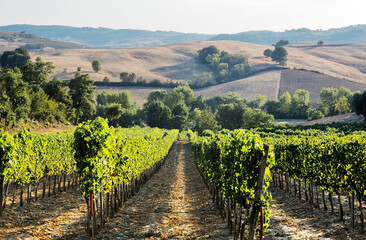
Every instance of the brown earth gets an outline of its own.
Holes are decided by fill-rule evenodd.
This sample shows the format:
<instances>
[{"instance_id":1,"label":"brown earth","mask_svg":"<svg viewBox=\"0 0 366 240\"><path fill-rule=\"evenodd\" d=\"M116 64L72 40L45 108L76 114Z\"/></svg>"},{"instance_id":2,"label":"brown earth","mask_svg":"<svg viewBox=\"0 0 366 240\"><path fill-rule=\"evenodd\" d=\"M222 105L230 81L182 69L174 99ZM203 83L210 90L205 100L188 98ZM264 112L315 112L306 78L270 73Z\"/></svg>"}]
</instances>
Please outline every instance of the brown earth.
<instances>
[{"instance_id":1,"label":"brown earth","mask_svg":"<svg viewBox=\"0 0 366 240\"><path fill-rule=\"evenodd\" d=\"M212 202L210 195L195 165L188 143L178 142L174 146L167 159L165 164L140 190L135 196L128 200L115 216L106 223L106 227L98 235L95 239L232 239L224 221ZM18 198L14 208L8 207L0 218L0 239L88 239L85 229L86 211L86 203L78 190L71 190L30 204L23 207L18 207ZM337 200L334 196L335 213L326 212L322 209L312 207L304 201L282 190L271 188L273 199L270 203L271 219L269 230L264 239L366 239L365 235L359 234L359 224L355 230L350 228L347 204L343 204L346 213L345 222L338 221L337 208ZM342 197L347 201L346 196Z\"/></svg>"},{"instance_id":2,"label":"brown earth","mask_svg":"<svg viewBox=\"0 0 366 240\"><path fill-rule=\"evenodd\" d=\"M231 41L198 41L173 44L155 47L147 47L128 49L54 49L48 48L42 51L32 53L32 60L39 56L45 61L52 61L56 67L54 76L64 79L70 79L74 77L77 68L81 67L82 72L90 74L93 80L102 81L106 76L113 82L118 82L120 73L125 71L143 77L148 81L158 79L164 82L170 80L185 82L193 79L193 74L199 74L211 70L206 66L198 63L196 59L198 50L211 45L215 45L221 50L234 54L248 55L250 66L257 68L269 67L278 65L262 55L265 48L274 48L270 46ZM309 91L311 101L315 104L319 98L319 92L322 87L337 87L344 86L354 90L366 91L366 44L345 44L317 46L309 44L285 46L289 53L288 60L288 66L293 69L306 69L314 72L295 70L282 71L280 75L278 71L271 71L247 78L216 86L205 89L201 89L197 92L208 97L222 94L232 91L238 92L242 97L252 101L257 93L265 95L270 99L276 100L283 93L287 91L291 93L296 89L305 89ZM136 103L141 107L148 94L148 87L142 93L140 87L129 87L132 97L132 101ZM96 74L92 69L91 61L96 58L100 59L102 64L102 70ZM8 49L15 43L0 41L0 47Z\"/></svg>"},{"instance_id":3,"label":"brown earth","mask_svg":"<svg viewBox=\"0 0 366 240\"><path fill-rule=\"evenodd\" d=\"M272 195L273 199L270 203L270 208L271 212L270 219L270 225L268 231L264 236L264 239L268 240L291 239L301 240L305 239L320 240L344 240L348 239L361 240L366 240L366 233L361 234L360 223L359 225L360 219L357 202L355 204L355 228L351 228L350 211L348 205L348 198L346 194L342 194L342 202L344 213L344 221L339 220L339 204L336 196L332 195L334 206L334 213L331 212L327 194L326 199L327 211L324 210L321 195L319 190L318 200L319 204L318 206L314 206L305 201L305 194L303 192L301 201L298 196L294 197L294 192L290 193L280 189L271 187L270 191ZM314 203L318 202L314 198Z\"/></svg>"},{"instance_id":4,"label":"brown earth","mask_svg":"<svg viewBox=\"0 0 366 240\"><path fill-rule=\"evenodd\" d=\"M75 49L63 50L47 49L43 51L32 53L32 58L34 59L39 56L45 61L52 61L56 67L55 72L55 76L67 79L72 78L75 73L77 67L81 67L85 73L89 73L93 79L100 81L106 76L112 81L119 81L119 74L124 71L136 73L137 76L141 76L150 81L156 78L163 80L163 81L171 79L181 81L185 81L193 79L193 73L201 73L209 70L207 67L197 63L196 59L197 55L197 51L210 45L215 45L221 50L234 54L239 54L248 56L250 65L257 68L272 66L277 65L263 56L263 51L267 48L274 48L271 46L253 44L234 41L200 41L196 42L188 42L155 47L148 47L129 49ZM312 45L294 46L285 46L289 53L288 62L288 66L292 68L305 69L318 72L335 77L348 79L355 82L366 83L366 44L345 44L343 45L327 45L316 47ZM92 72L91 61L96 58L100 59L102 63L102 70L98 73Z\"/></svg>"},{"instance_id":5,"label":"brown earth","mask_svg":"<svg viewBox=\"0 0 366 240\"><path fill-rule=\"evenodd\" d=\"M321 124L340 123L363 123L364 121L364 119L362 115L357 116L356 113L348 113L350 114L345 114L327 117L320 119L309 121L301 124L299 125L311 126L309 125Z\"/></svg>"},{"instance_id":6,"label":"brown earth","mask_svg":"<svg viewBox=\"0 0 366 240\"><path fill-rule=\"evenodd\" d=\"M362 92L366 90L366 84L363 84L348 80L330 76L313 72L291 69L281 71L281 77L278 95L279 98L283 93L288 92L292 95L296 89L304 89L309 91L309 96L312 103L317 103L320 99L319 94L322 88L327 88L331 87L336 88L345 87L353 91L357 91L357 90Z\"/></svg>"}]
</instances>

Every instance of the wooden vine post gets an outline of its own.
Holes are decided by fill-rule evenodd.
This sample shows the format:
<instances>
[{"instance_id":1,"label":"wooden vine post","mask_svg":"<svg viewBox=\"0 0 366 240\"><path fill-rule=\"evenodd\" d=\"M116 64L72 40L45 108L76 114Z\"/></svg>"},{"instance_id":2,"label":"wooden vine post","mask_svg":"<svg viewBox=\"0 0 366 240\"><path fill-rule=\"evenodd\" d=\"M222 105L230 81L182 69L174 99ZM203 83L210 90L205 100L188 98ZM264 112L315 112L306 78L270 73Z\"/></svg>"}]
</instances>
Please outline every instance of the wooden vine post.
<instances>
[{"instance_id":1,"label":"wooden vine post","mask_svg":"<svg viewBox=\"0 0 366 240\"><path fill-rule=\"evenodd\" d=\"M264 181L267 164L269 148L269 146L265 144L264 147L264 151L265 153L261 161L261 162L258 175L257 188L256 187L254 202L251 215L252 215L251 219L252 219L249 226L249 240L254 240L255 233L255 229L258 216L258 210L260 211L261 215L261 219L263 219L263 210L261 206L259 210L255 205L261 200L261 195L263 188ZM260 237L261 240L263 239L263 220L261 220L261 224Z\"/></svg>"}]
</instances>

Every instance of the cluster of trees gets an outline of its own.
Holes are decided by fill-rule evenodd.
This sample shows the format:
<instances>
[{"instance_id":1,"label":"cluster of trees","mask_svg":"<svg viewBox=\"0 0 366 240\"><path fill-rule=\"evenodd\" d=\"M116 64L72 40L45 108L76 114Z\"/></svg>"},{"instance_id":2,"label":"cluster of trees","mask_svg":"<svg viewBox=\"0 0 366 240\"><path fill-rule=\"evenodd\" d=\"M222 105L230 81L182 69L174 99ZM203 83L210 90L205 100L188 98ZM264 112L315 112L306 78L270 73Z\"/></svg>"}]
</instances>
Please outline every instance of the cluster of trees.
<instances>
[{"instance_id":1,"label":"cluster of trees","mask_svg":"<svg viewBox=\"0 0 366 240\"><path fill-rule=\"evenodd\" d=\"M18 38L23 38L34 39L38 38L38 36L34 34L29 34L24 31L20 32L22 33L5 33L7 32L0 34L0 38L3 39L13 41Z\"/></svg>"},{"instance_id":2,"label":"cluster of trees","mask_svg":"<svg viewBox=\"0 0 366 240\"><path fill-rule=\"evenodd\" d=\"M274 45L275 49L274 50L268 49L264 50L263 55L267 57L270 57L272 61L279 63L282 66L286 66L287 62L287 58L288 54L286 49L282 46L288 45L289 41L285 40L281 40Z\"/></svg>"},{"instance_id":3,"label":"cluster of trees","mask_svg":"<svg viewBox=\"0 0 366 240\"><path fill-rule=\"evenodd\" d=\"M212 45L202 49L198 51L198 62L208 65L212 72L199 75L194 75L193 86L201 87L215 83L222 83L239 79L243 77L250 72L250 68L248 62L248 58L244 56L237 54L229 54L228 52L222 51L220 52L216 46Z\"/></svg>"},{"instance_id":4,"label":"cluster of trees","mask_svg":"<svg viewBox=\"0 0 366 240\"><path fill-rule=\"evenodd\" d=\"M331 116L339 114L343 114L348 113L354 110L352 104L353 99L353 95L359 92L353 92L351 91L347 88L342 86L339 89L335 88L323 88L320 92L320 100L317 104L318 106L318 110L322 112L325 116Z\"/></svg>"},{"instance_id":5,"label":"cluster of trees","mask_svg":"<svg viewBox=\"0 0 366 240\"><path fill-rule=\"evenodd\" d=\"M169 92L162 90L156 90L151 92L148 97L148 101L144 104L143 109L144 116L147 124L152 127L159 127L181 129L185 129L189 128L193 130L201 133L205 130L217 131L223 128L228 129L272 126L273 116L262 111L261 109L257 108L258 104L242 99L237 93L230 93L220 96L216 96L212 98L206 99L203 95L195 96L192 90L188 85L176 87L173 91Z\"/></svg>"},{"instance_id":6,"label":"cluster of trees","mask_svg":"<svg viewBox=\"0 0 366 240\"><path fill-rule=\"evenodd\" d=\"M27 44L23 47L29 50L33 50L40 49L44 48L46 45L44 44L39 43L35 44Z\"/></svg>"},{"instance_id":7,"label":"cluster of trees","mask_svg":"<svg viewBox=\"0 0 366 240\"><path fill-rule=\"evenodd\" d=\"M161 80L157 79L153 79L152 81L148 81L144 78L142 76L136 77L138 76L134 73L122 72L120 74L120 78L121 82L116 82L108 84L108 85L121 86L140 86L161 87L167 87L172 88L177 86L181 84L178 82L173 82L172 78L170 80L166 82L162 82ZM100 84L99 82L96 84Z\"/></svg>"},{"instance_id":8,"label":"cluster of trees","mask_svg":"<svg viewBox=\"0 0 366 240\"><path fill-rule=\"evenodd\" d=\"M363 115L365 122L366 120L366 92L365 90L362 94L359 92L354 93L352 101L352 105L354 108L357 115Z\"/></svg>"},{"instance_id":9,"label":"cluster of trees","mask_svg":"<svg viewBox=\"0 0 366 240\"><path fill-rule=\"evenodd\" d=\"M129 91L124 91L117 93L112 93L104 91L97 95L97 102L96 113L95 117L99 116L104 118L108 118L111 126L117 127L119 126L124 127L128 127L138 123L138 119L137 110L136 104L132 104L132 103Z\"/></svg>"},{"instance_id":10,"label":"cluster of trees","mask_svg":"<svg viewBox=\"0 0 366 240\"><path fill-rule=\"evenodd\" d=\"M271 114L276 118L281 118L302 119L307 118L311 107L310 102L309 96L309 92L303 89L297 89L292 95L288 92L286 92L280 96L279 101L269 100L262 106L262 109Z\"/></svg>"},{"instance_id":11,"label":"cluster of trees","mask_svg":"<svg viewBox=\"0 0 366 240\"><path fill-rule=\"evenodd\" d=\"M354 94L359 92L351 92L349 89L342 86L339 89L335 88L323 88L320 92L320 100L317 104L316 108L311 107L309 96L309 92L303 89L299 89L294 92L292 96L287 92L280 96L279 101L269 100L263 105L262 109L271 114L276 118L297 118L302 119L307 118L311 120L322 118L326 116L331 116L341 114L348 113L354 110L352 103Z\"/></svg>"},{"instance_id":12,"label":"cluster of trees","mask_svg":"<svg viewBox=\"0 0 366 240\"><path fill-rule=\"evenodd\" d=\"M317 104L317 108L312 108L310 103L309 92L303 89L296 90L292 95L287 92L280 97L279 101L267 100L266 96L258 94L252 102L242 98L236 93L231 92L223 95L206 99L203 95L196 96L188 84L181 85L168 92L162 89L155 90L150 93L147 100L142 109L137 109L136 105L132 104L130 95L128 91L117 93L100 92L97 96L97 102L96 113L88 118L93 118L100 116L109 119L112 126L119 126L126 127L145 122L151 127L155 127L175 129L191 129L200 133L207 129L214 131L222 129L229 129L263 127L272 126L274 118L285 118L302 119L307 118L311 120L338 114L347 113L351 111L355 108L357 113L366 115L366 92L362 94L358 92L353 93L348 89L344 87L337 88L323 88L320 93L320 100Z\"/></svg>"},{"instance_id":13,"label":"cluster of trees","mask_svg":"<svg viewBox=\"0 0 366 240\"><path fill-rule=\"evenodd\" d=\"M120 73L120 80L124 83L130 83L134 82L136 78L136 74L134 73L130 73L130 74L127 72L124 72Z\"/></svg>"},{"instance_id":14,"label":"cluster of trees","mask_svg":"<svg viewBox=\"0 0 366 240\"><path fill-rule=\"evenodd\" d=\"M77 72L74 79L71 79L68 83L57 78L49 79L49 75L54 67L51 62L44 62L39 59L35 62L31 62L28 50L24 48L19 48L12 51L8 51L4 52L0 59L1 68L0 77L0 118L2 127L8 126L13 127L29 120L33 120L51 123L56 122L66 123L73 121L76 123L81 119L85 119L95 113L94 101L94 81L87 75Z\"/></svg>"}]
</instances>

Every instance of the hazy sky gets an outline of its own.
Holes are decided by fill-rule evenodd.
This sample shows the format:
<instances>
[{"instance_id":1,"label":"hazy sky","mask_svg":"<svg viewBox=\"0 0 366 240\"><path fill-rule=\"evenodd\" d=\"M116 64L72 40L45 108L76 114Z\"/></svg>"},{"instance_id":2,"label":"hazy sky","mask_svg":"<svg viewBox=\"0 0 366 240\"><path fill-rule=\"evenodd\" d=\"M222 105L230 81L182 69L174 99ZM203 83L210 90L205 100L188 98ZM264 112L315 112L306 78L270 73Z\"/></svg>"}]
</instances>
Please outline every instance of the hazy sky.
<instances>
[{"instance_id":1,"label":"hazy sky","mask_svg":"<svg viewBox=\"0 0 366 240\"><path fill-rule=\"evenodd\" d=\"M128 28L133 29L160 30L168 30L184 32L211 33L234 33L252 30L268 30L281 31L289 29L306 27L312 29L326 29L358 24L366 24L366 0L360 0L129 0L35 0L0 0L0 25L21 24L54 25L62 25L82 27L104 27L118 29Z\"/></svg>"}]
</instances>

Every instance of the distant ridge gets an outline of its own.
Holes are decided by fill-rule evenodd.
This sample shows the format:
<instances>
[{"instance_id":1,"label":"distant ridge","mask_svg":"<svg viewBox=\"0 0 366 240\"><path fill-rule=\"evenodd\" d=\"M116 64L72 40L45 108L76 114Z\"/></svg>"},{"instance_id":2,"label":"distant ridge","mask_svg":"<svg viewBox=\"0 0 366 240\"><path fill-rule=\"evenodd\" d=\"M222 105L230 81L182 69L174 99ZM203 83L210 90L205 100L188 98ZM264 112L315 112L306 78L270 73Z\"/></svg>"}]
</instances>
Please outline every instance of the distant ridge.
<instances>
[{"instance_id":1,"label":"distant ridge","mask_svg":"<svg viewBox=\"0 0 366 240\"><path fill-rule=\"evenodd\" d=\"M151 46L158 46L176 43L195 41L204 41L231 40L258 44L271 45L282 39L289 40L291 44L310 42L316 43L321 40L326 44L333 44L366 43L366 25L355 25L341 28L337 28L326 30L311 30L307 28L288 30L283 32L265 31L250 31L234 34L223 34L215 35L191 33L183 33L171 31L150 31L144 30L122 29L117 30L105 28L95 28L85 27L79 28L75 27L52 25L47 26L33 25L27 25L16 25L0 26L0 31L14 32L19 33L24 31L45 38L58 41L73 42L97 48L133 48Z\"/></svg>"},{"instance_id":2,"label":"distant ridge","mask_svg":"<svg viewBox=\"0 0 366 240\"><path fill-rule=\"evenodd\" d=\"M287 30L283 32L265 31L251 31L234 34L220 34L215 36L210 39L211 41L224 40L231 40L259 44L271 45L277 42L282 39L290 41L290 44L302 43L307 42L317 42L321 40L328 44L336 44L343 43L341 44L358 43L366 43L366 25L354 25L350 26L341 28L337 28L326 30L311 30L307 28L295 29L291 30Z\"/></svg>"},{"instance_id":3,"label":"distant ridge","mask_svg":"<svg viewBox=\"0 0 366 240\"><path fill-rule=\"evenodd\" d=\"M19 33L23 31L37 35L41 37L48 38L53 40L80 43L88 46L100 48L134 48L148 46L157 46L175 43L191 41L200 41L207 40L215 35L176 32L170 31L151 31L143 30L123 29L117 30L105 28L93 28L85 27L79 28L66 26L48 25L50 26L30 25L9 25L7 26L0 26L0 31L17 32Z\"/></svg>"}]
</instances>

